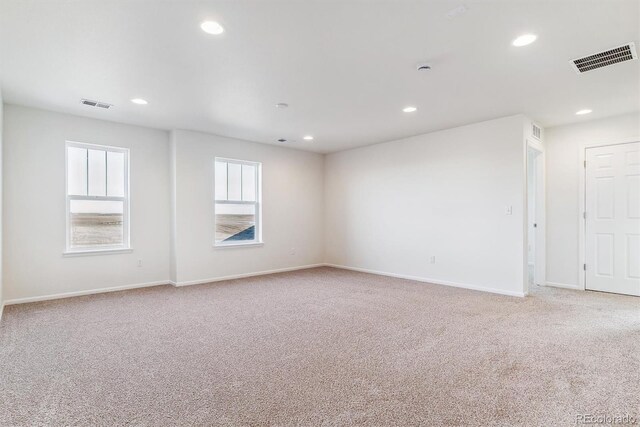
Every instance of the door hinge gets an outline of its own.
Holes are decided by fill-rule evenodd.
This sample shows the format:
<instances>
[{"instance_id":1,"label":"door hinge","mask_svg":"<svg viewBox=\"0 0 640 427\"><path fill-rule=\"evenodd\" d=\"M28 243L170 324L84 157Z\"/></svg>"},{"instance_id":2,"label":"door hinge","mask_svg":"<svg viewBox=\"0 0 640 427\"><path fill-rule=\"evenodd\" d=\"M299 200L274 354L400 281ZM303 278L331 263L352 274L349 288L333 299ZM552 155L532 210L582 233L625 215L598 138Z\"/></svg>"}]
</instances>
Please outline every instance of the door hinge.
<instances>
[{"instance_id":1,"label":"door hinge","mask_svg":"<svg viewBox=\"0 0 640 427\"><path fill-rule=\"evenodd\" d=\"M587 165L587 161L585 159L584 163L584 167L585 169Z\"/></svg>"},{"instance_id":2,"label":"door hinge","mask_svg":"<svg viewBox=\"0 0 640 427\"><path fill-rule=\"evenodd\" d=\"M587 267L586 269L586 264L583 264L583 270L586 271Z\"/></svg>"},{"instance_id":3,"label":"door hinge","mask_svg":"<svg viewBox=\"0 0 640 427\"><path fill-rule=\"evenodd\" d=\"M587 218L586 213L586 211L584 211L583 214L583 218L586 219Z\"/></svg>"}]
</instances>

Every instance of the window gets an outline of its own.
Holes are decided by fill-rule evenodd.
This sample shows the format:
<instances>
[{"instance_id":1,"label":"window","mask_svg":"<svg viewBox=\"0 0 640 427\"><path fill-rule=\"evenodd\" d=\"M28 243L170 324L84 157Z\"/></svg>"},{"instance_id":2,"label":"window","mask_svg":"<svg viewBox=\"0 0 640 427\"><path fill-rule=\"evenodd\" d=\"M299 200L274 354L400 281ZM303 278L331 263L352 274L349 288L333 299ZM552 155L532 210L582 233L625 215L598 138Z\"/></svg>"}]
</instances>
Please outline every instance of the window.
<instances>
[{"instance_id":1,"label":"window","mask_svg":"<svg viewBox=\"0 0 640 427\"><path fill-rule=\"evenodd\" d=\"M260 184L261 164L253 162L216 158L215 163L215 246L232 246L261 243L261 228L260 213L261 191Z\"/></svg>"},{"instance_id":2,"label":"window","mask_svg":"<svg viewBox=\"0 0 640 427\"><path fill-rule=\"evenodd\" d=\"M66 146L66 165L67 171L66 184L67 232L67 253L117 250L129 248L129 212L128 149L68 142Z\"/></svg>"}]
</instances>

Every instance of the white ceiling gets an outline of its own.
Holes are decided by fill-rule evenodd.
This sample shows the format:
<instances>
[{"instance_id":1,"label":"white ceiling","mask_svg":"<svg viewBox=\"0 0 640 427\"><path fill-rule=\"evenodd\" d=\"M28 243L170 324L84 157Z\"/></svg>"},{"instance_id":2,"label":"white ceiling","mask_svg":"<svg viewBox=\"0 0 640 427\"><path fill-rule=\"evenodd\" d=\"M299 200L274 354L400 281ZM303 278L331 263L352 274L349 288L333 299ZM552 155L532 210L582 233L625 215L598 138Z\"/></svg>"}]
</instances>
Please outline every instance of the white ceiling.
<instances>
[{"instance_id":1,"label":"white ceiling","mask_svg":"<svg viewBox=\"0 0 640 427\"><path fill-rule=\"evenodd\" d=\"M640 39L639 0L520 1L516 0L389 1L278 1L0 0L0 79L5 102L166 129L191 129L271 144L281 137L296 141L284 145L320 152L331 152L522 112L548 126L640 110L640 60L628 62L578 76L570 66L568 60ZM198 25L208 19L219 21L227 29L222 36L206 35ZM510 45L515 36L530 32L540 36L534 44L519 49ZM115 104L110 111L80 105L81 97ZM451 20L447 12L464 3L468 11ZM424 60L433 66L431 71L419 74L414 67ZM136 96L147 99L150 105L138 106L128 101ZM575 111L584 108L594 109L591 115L575 116ZM411 115L400 111L409 104L420 109ZM284 110L273 107L280 101L291 105ZM316 136L312 143L301 139L306 133Z\"/></svg>"}]
</instances>

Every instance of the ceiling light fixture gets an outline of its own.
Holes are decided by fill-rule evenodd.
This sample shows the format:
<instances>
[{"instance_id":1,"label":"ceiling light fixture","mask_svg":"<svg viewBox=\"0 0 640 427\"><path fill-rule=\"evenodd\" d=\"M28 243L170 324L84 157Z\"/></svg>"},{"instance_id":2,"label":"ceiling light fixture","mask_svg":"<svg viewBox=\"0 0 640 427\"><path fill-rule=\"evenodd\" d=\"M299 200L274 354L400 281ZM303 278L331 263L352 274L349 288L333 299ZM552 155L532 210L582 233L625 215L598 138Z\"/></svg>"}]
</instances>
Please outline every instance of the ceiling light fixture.
<instances>
[{"instance_id":1,"label":"ceiling light fixture","mask_svg":"<svg viewBox=\"0 0 640 427\"><path fill-rule=\"evenodd\" d=\"M287 140L283 138L281 138L277 140L278 142L283 143L287 142Z\"/></svg>"},{"instance_id":2,"label":"ceiling light fixture","mask_svg":"<svg viewBox=\"0 0 640 427\"><path fill-rule=\"evenodd\" d=\"M520 47L528 45L532 43L537 39L537 35L533 34L527 34L519 36L512 43L513 46Z\"/></svg>"},{"instance_id":3,"label":"ceiling light fixture","mask_svg":"<svg viewBox=\"0 0 640 427\"><path fill-rule=\"evenodd\" d=\"M148 103L149 102L144 99L140 98L135 98L131 99L131 102L138 105L147 105Z\"/></svg>"},{"instance_id":4,"label":"ceiling light fixture","mask_svg":"<svg viewBox=\"0 0 640 427\"><path fill-rule=\"evenodd\" d=\"M209 34L215 35L219 35L223 33L224 32L224 28L217 22L213 21L206 21L201 24L201 29L205 32Z\"/></svg>"},{"instance_id":5,"label":"ceiling light fixture","mask_svg":"<svg viewBox=\"0 0 640 427\"><path fill-rule=\"evenodd\" d=\"M590 113L593 111L590 109L583 109L578 111L574 114L579 115L585 115Z\"/></svg>"},{"instance_id":6,"label":"ceiling light fixture","mask_svg":"<svg viewBox=\"0 0 640 427\"><path fill-rule=\"evenodd\" d=\"M406 113L409 113L417 111L417 108L413 106L408 106L404 108L403 109L402 111Z\"/></svg>"},{"instance_id":7,"label":"ceiling light fixture","mask_svg":"<svg viewBox=\"0 0 640 427\"><path fill-rule=\"evenodd\" d=\"M309 141L313 140L314 138L314 137L310 135L307 135L303 137L304 140Z\"/></svg>"}]
</instances>

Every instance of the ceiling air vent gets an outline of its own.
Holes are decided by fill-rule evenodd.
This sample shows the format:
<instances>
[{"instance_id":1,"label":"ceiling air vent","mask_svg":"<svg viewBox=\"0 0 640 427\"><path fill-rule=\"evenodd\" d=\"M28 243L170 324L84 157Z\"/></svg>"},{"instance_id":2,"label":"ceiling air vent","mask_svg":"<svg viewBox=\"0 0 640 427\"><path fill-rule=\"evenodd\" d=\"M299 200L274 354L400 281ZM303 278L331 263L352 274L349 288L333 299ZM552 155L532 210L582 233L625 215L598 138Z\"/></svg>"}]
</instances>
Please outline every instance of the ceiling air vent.
<instances>
[{"instance_id":1,"label":"ceiling air vent","mask_svg":"<svg viewBox=\"0 0 640 427\"><path fill-rule=\"evenodd\" d=\"M579 74L612 65L618 63L637 59L637 55L634 43L628 43L628 44L580 58L571 60L571 64L575 71Z\"/></svg>"},{"instance_id":2,"label":"ceiling air vent","mask_svg":"<svg viewBox=\"0 0 640 427\"><path fill-rule=\"evenodd\" d=\"M114 105L106 103L103 102L85 99L81 99L81 103L84 105L106 109L108 109Z\"/></svg>"}]
</instances>

